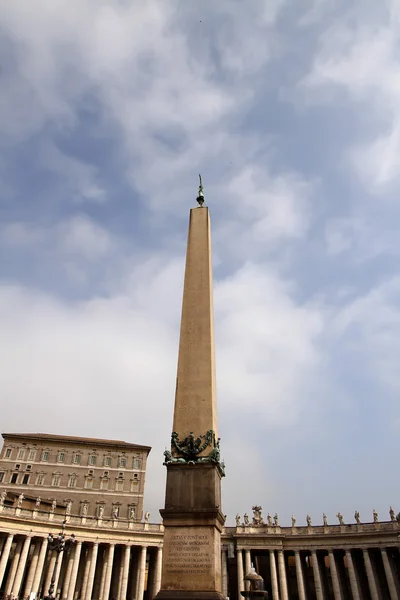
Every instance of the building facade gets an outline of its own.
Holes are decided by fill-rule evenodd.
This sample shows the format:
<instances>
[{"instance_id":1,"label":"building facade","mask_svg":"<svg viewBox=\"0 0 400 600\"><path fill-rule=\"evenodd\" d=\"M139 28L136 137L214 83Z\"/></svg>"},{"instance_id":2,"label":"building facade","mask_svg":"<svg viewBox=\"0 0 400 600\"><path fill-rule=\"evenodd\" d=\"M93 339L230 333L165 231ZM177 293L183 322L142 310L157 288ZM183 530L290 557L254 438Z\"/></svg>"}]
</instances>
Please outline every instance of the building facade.
<instances>
[{"instance_id":1,"label":"building facade","mask_svg":"<svg viewBox=\"0 0 400 600\"><path fill-rule=\"evenodd\" d=\"M27 509L34 501L38 510L48 511L48 505L52 506L54 512L85 516L117 517L133 521L140 521L142 517L146 467L147 458L151 448L116 440L107 440L46 434L17 434L3 433L4 443L0 456L0 493L8 492L4 503L16 503L18 497Z\"/></svg>"}]
</instances>

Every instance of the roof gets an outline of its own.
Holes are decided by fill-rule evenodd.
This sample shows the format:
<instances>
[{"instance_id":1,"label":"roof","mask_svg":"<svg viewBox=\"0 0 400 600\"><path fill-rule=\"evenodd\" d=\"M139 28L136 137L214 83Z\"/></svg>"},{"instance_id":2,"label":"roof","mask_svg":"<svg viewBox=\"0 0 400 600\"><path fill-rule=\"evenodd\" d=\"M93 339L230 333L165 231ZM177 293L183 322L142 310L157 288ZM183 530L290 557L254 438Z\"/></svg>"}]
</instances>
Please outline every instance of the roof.
<instances>
[{"instance_id":1,"label":"roof","mask_svg":"<svg viewBox=\"0 0 400 600\"><path fill-rule=\"evenodd\" d=\"M2 433L3 439L18 439L22 438L38 442L41 441L46 442L50 441L91 445L116 446L131 450L141 450L150 452L151 447L147 446L129 443L121 440L112 440L97 438L91 438L75 436L70 436L42 433Z\"/></svg>"}]
</instances>

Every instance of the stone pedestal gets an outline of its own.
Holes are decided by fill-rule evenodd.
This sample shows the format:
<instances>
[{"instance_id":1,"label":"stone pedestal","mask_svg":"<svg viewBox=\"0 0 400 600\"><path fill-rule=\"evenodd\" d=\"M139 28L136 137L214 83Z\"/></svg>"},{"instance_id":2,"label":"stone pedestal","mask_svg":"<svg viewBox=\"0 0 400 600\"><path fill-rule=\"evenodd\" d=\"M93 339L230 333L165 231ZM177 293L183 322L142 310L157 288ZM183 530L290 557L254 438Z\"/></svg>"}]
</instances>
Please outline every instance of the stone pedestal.
<instances>
[{"instance_id":1,"label":"stone pedestal","mask_svg":"<svg viewBox=\"0 0 400 600\"><path fill-rule=\"evenodd\" d=\"M220 482L221 476L217 466L209 463L201 463L193 465L181 464L168 465L165 509L160 511L165 528L162 567L162 587L156 598L162 600L175 598L186 599L222 599L221 562L221 533L224 521L224 517L220 509Z\"/></svg>"}]
</instances>

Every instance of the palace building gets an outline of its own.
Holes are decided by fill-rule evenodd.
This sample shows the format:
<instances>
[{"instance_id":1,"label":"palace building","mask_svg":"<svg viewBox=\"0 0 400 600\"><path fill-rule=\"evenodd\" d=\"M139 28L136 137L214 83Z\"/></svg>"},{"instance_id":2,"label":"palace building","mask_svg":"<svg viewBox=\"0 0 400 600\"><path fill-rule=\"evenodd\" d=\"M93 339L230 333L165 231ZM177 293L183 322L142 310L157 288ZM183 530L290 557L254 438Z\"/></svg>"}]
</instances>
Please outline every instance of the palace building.
<instances>
[{"instance_id":1,"label":"palace building","mask_svg":"<svg viewBox=\"0 0 400 600\"><path fill-rule=\"evenodd\" d=\"M122 441L43 434L19 434L3 433L4 443L0 456L0 492L6 488L13 497L24 495L24 505L28 506L30 501L40 499L42 504L53 503L58 509L67 507L68 513L76 515L109 517L113 515L135 521L142 518L146 465L150 447L133 444Z\"/></svg>"}]
</instances>

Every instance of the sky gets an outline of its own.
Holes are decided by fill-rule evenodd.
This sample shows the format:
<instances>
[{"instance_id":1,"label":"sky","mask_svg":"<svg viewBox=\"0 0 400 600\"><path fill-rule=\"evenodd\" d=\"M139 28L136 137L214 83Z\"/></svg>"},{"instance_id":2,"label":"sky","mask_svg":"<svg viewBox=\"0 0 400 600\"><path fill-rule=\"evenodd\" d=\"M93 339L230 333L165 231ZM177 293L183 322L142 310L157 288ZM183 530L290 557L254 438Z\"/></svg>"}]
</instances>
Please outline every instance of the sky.
<instances>
[{"instance_id":1,"label":"sky","mask_svg":"<svg viewBox=\"0 0 400 600\"><path fill-rule=\"evenodd\" d=\"M118 439L150 446L144 506L156 523L164 501L165 477L163 450L170 445L188 220L201 172L212 224L217 385L221 447L227 475L223 482L223 508L229 526L257 503L287 526L293 513L301 526L309 513L314 524L322 524L323 511L334 524L338 510L351 523L356 508L368 523L375 508L381 520L389 520L389 505L400 511L397 465L400 448L400 273L399 199L400 167L400 6L398 0L191 0L51 0L0 2L0 396L1 432L38 432Z\"/></svg>"}]
</instances>

